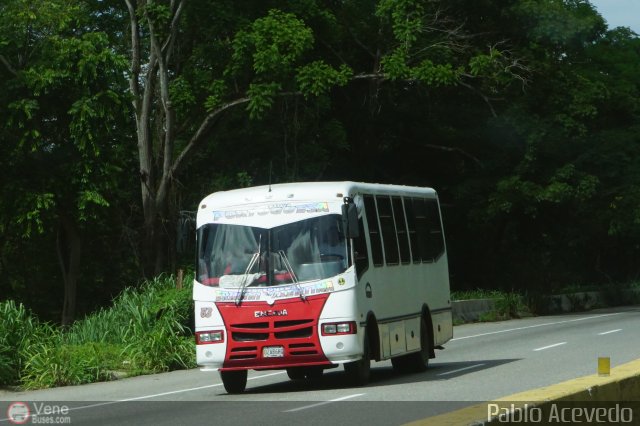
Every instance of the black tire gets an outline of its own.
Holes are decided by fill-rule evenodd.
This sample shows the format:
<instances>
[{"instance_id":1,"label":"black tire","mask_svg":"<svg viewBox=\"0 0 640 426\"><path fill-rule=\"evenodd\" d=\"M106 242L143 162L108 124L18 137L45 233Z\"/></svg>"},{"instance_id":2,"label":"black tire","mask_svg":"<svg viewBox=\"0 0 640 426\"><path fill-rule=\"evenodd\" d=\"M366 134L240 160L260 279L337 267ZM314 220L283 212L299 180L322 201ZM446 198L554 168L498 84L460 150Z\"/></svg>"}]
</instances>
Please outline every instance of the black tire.
<instances>
[{"instance_id":1,"label":"black tire","mask_svg":"<svg viewBox=\"0 0 640 426\"><path fill-rule=\"evenodd\" d=\"M368 336L365 334L363 346L363 358L357 361L344 364L346 374L350 382L357 386L366 385L370 379L370 372L371 354Z\"/></svg>"},{"instance_id":2,"label":"black tire","mask_svg":"<svg viewBox=\"0 0 640 426\"><path fill-rule=\"evenodd\" d=\"M311 366L307 367L292 367L286 369L287 374L290 379L295 381L304 380L314 380L319 379L322 377L324 369L320 366Z\"/></svg>"},{"instance_id":3,"label":"black tire","mask_svg":"<svg viewBox=\"0 0 640 426\"><path fill-rule=\"evenodd\" d=\"M233 371L221 371L220 374L225 390L230 394L236 394L244 392L247 382L247 378L248 370L235 370Z\"/></svg>"},{"instance_id":4,"label":"black tire","mask_svg":"<svg viewBox=\"0 0 640 426\"><path fill-rule=\"evenodd\" d=\"M304 369L304 367L293 367L285 369L290 380L296 381L305 379L306 375Z\"/></svg>"},{"instance_id":5,"label":"black tire","mask_svg":"<svg viewBox=\"0 0 640 426\"><path fill-rule=\"evenodd\" d=\"M420 351L409 355L410 359L410 363L414 372L423 372L427 370L432 349L431 333L428 328L427 322L422 317L420 324L420 333L421 349Z\"/></svg>"},{"instance_id":6,"label":"black tire","mask_svg":"<svg viewBox=\"0 0 640 426\"><path fill-rule=\"evenodd\" d=\"M408 357L410 356L406 355L402 355L404 356L399 356L391 358L391 360L392 366L394 370L400 373L405 373L410 372L410 363Z\"/></svg>"},{"instance_id":7,"label":"black tire","mask_svg":"<svg viewBox=\"0 0 640 426\"><path fill-rule=\"evenodd\" d=\"M312 367L307 367L306 372L306 378L309 380L317 380L323 377L324 369L320 366L310 366Z\"/></svg>"}]
</instances>

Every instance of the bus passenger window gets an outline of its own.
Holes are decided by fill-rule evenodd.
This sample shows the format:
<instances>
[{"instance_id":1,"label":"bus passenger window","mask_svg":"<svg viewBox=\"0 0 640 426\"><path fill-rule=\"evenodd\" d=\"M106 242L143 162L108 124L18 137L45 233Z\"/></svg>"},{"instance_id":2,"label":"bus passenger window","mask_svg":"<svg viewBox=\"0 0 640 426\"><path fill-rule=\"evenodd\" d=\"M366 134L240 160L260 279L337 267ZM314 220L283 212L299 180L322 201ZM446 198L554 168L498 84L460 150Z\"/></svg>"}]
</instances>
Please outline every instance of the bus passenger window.
<instances>
[{"instance_id":1,"label":"bus passenger window","mask_svg":"<svg viewBox=\"0 0 640 426\"><path fill-rule=\"evenodd\" d=\"M418 245L420 256L422 262L430 262L434 260L429 250L429 228L425 200L423 199L413 198L413 208L415 215L416 230L418 241Z\"/></svg>"},{"instance_id":2,"label":"bus passenger window","mask_svg":"<svg viewBox=\"0 0 640 426\"><path fill-rule=\"evenodd\" d=\"M435 199L427 200L427 213L429 225L429 240L428 244L430 257L435 260L444 252L444 245L443 234L441 226L441 220L437 202Z\"/></svg>"},{"instance_id":3,"label":"bus passenger window","mask_svg":"<svg viewBox=\"0 0 640 426\"><path fill-rule=\"evenodd\" d=\"M418 237L416 230L416 221L415 212L413 206L413 199L407 198L404 201L404 205L405 209L407 222L408 234L411 250L412 259L414 263L421 263L421 258L419 246Z\"/></svg>"},{"instance_id":4,"label":"bus passenger window","mask_svg":"<svg viewBox=\"0 0 640 426\"><path fill-rule=\"evenodd\" d=\"M359 237L353 239L354 244L355 258L355 263L356 273L359 279L361 278L363 273L368 269L369 265L369 261L364 230L364 226L363 217L360 217L358 221L359 230L360 232Z\"/></svg>"},{"instance_id":5,"label":"bus passenger window","mask_svg":"<svg viewBox=\"0 0 640 426\"><path fill-rule=\"evenodd\" d=\"M371 248L373 265L376 266L383 266L383 258L382 243L379 229L375 203L373 196L365 195L364 198L365 211L368 225Z\"/></svg>"},{"instance_id":6,"label":"bus passenger window","mask_svg":"<svg viewBox=\"0 0 640 426\"><path fill-rule=\"evenodd\" d=\"M410 261L409 241L408 240L405 216L402 199L399 197L392 197L392 204L396 230L400 253L400 262L407 265Z\"/></svg>"},{"instance_id":7,"label":"bus passenger window","mask_svg":"<svg viewBox=\"0 0 640 426\"><path fill-rule=\"evenodd\" d=\"M378 212L382 234L383 243L386 262L387 265L397 265L399 262L399 256L397 236L394 223L391 206L391 199L387 196L377 196L376 200L378 208Z\"/></svg>"}]
</instances>

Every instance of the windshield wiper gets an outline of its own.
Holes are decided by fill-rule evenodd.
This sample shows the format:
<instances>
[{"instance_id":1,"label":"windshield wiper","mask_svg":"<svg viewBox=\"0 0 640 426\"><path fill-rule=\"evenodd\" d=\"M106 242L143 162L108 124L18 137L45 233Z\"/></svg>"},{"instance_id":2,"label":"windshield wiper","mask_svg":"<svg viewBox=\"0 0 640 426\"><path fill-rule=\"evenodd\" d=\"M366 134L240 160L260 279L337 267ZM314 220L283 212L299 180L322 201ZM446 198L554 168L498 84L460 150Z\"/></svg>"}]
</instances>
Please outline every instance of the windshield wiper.
<instances>
[{"instance_id":1,"label":"windshield wiper","mask_svg":"<svg viewBox=\"0 0 640 426\"><path fill-rule=\"evenodd\" d=\"M248 276L249 272L257 262L261 255L261 243L262 235L260 235L258 247L258 251L252 255L252 257L244 273L243 279L237 296L235 302L236 306L240 305L244 296L246 288L248 285Z\"/></svg>"},{"instance_id":2,"label":"windshield wiper","mask_svg":"<svg viewBox=\"0 0 640 426\"><path fill-rule=\"evenodd\" d=\"M303 292L303 290L291 265L283 249L276 252L279 254L283 262L295 285L298 290L300 298L304 301L306 297Z\"/></svg>"}]
</instances>

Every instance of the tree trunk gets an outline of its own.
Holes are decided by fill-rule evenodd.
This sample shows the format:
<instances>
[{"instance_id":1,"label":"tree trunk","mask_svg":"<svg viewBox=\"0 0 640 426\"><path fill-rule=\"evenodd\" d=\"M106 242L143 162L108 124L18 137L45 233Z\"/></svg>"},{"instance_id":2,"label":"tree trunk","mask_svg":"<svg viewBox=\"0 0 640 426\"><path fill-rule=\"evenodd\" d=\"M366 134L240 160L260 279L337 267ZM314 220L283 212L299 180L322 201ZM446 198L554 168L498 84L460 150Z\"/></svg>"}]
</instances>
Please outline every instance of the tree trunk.
<instances>
[{"instance_id":1,"label":"tree trunk","mask_svg":"<svg viewBox=\"0 0 640 426\"><path fill-rule=\"evenodd\" d=\"M66 215L62 215L60 219L60 225L57 235L57 251L59 263L63 277L64 287L64 299L61 320L62 325L65 326L72 324L75 318L76 306L77 284L80 274L80 265L82 246L82 240L77 227L73 220Z\"/></svg>"},{"instance_id":2,"label":"tree trunk","mask_svg":"<svg viewBox=\"0 0 640 426\"><path fill-rule=\"evenodd\" d=\"M172 17L169 30L165 39L161 40L157 33L162 31L156 28L152 19L147 15L146 1L125 0L130 14L131 48L131 71L129 83L135 115L142 203L144 221L142 242L143 268L145 276L160 274L167 267L168 240L165 220L168 216L168 193L173 177L174 114L169 95L169 65L177 30L178 21L183 7L183 1L171 2ZM141 66L141 36L146 32L149 55L144 67ZM154 121L160 126L152 127Z\"/></svg>"}]
</instances>

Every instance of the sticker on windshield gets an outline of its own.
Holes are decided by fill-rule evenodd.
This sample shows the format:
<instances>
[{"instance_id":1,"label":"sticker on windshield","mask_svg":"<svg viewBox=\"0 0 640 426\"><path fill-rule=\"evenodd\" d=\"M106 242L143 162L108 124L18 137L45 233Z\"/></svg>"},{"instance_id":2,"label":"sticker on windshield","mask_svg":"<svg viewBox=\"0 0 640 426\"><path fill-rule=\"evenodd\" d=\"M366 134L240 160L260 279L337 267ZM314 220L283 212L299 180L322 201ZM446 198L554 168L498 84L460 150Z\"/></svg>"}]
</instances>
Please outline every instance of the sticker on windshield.
<instances>
[{"instance_id":1,"label":"sticker on windshield","mask_svg":"<svg viewBox=\"0 0 640 426\"><path fill-rule=\"evenodd\" d=\"M257 301L263 299L267 301L270 299L298 297L301 295L307 296L331 292L335 289L333 283L330 279L326 281L308 285L304 285L299 287L291 286L272 288L250 288L246 290L242 299L244 301ZM236 301L238 297L238 290L231 290L217 289L215 301L220 302L227 302Z\"/></svg>"},{"instance_id":2,"label":"sticker on windshield","mask_svg":"<svg viewBox=\"0 0 640 426\"><path fill-rule=\"evenodd\" d=\"M256 214L263 216L268 214L275 215L299 213L310 213L329 212L329 202L314 202L312 203L297 204L289 203L280 203L267 206L261 206L251 209L241 209L217 211L213 211L213 223L225 219L223 220L242 219L240 218L252 217Z\"/></svg>"}]
</instances>

